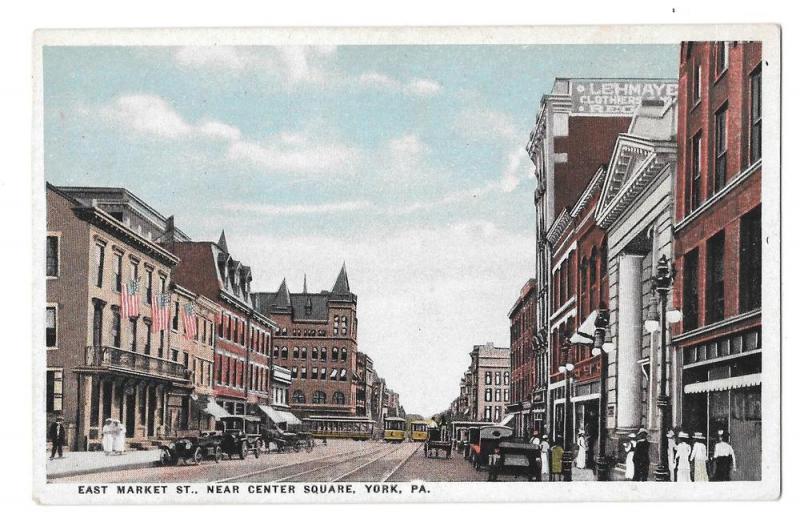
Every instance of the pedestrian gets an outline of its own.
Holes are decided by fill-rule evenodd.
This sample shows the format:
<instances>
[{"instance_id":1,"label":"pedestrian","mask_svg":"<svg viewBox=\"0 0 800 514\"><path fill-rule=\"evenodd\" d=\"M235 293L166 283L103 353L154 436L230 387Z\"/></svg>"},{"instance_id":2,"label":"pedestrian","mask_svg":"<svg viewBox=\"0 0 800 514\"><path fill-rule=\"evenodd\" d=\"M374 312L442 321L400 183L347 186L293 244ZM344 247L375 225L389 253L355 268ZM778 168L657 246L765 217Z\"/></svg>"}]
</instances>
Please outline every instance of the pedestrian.
<instances>
[{"instance_id":1,"label":"pedestrian","mask_svg":"<svg viewBox=\"0 0 800 514\"><path fill-rule=\"evenodd\" d=\"M530 440L529 443L530 444L536 445L540 445L540 439L538 431L534 431L533 435Z\"/></svg>"},{"instance_id":2,"label":"pedestrian","mask_svg":"<svg viewBox=\"0 0 800 514\"><path fill-rule=\"evenodd\" d=\"M708 454L704 436L702 432L695 432L693 436L694 442L690 459L693 464L693 480L696 482L705 482L709 481L708 468Z\"/></svg>"},{"instance_id":3,"label":"pedestrian","mask_svg":"<svg viewBox=\"0 0 800 514\"><path fill-rule=\"evenodd\" d=\"M676 477L676 482L691 482L691 467L690 460L692 448L688 443L689 437L688 433L681 431L678 435L679 442L676 446L675 455L677 472Z\"/></svg>"},{"instance_id":4,"label":"pedestrian","mask_svg":"<svg viewBox=\"0 0 800 514\"><path fill-rule=\"evenodd\" d=\"M50 425L48 432L48 437L52 444L50 460L53 460L57 453L59 458L63 458L63 447L66 443L66 432L63 423L64 419L62 416L58 416L55 422Z\"/></svg>"},{"instance_id":5,"label":"pedestrian","mask_svg":"<svg viewBox=\"0 0 800 514\"><path fill-rule=\"evenodd\" d=\"M636 444L636 434L632 433L628 436L628 441L623 442L623 446L625 453L625 479L630 481L634 480L635 474L634 451Z\"/></svg>"},{"instance_id":6,"label":"pedestrian","mask_svg":"<svg viewBox=\"0 0 800 514\"><path fill-rule=\"evenodd\" d=\"M633 481L647 481L648 479L650 464L649 448L648 433L646 429L640 428L636 435L636 443L634 451L635 476Z\"/></svg>"},{"instance_id":7,"label":"pedestrian","mask_svg":"<svg viewBox=\"0 0 800 514\"><path fill-rule=\"evenodd\" d=\"M555 481L557 477L560 482L562 479L562 460L564 451L561 443L560 438L556 438L551 451L550 474L550 481Z\"/></svg>"},{"instance_id":8,"label":"pedestrian","mask_svg":"<svg viewBox=\"0 0 800 514\"><path fill-rule=\"evenodd\" d=\"M676 481L676 465L675 452L676 450L675 433L671 428L667 433L668 451L667 450L668 459L668 463L670 474L670 481Z\"/></svg>"},{"instance_id":9,"label":"pedestrian","mask_svg":"<svg viewBox=\"0 0 800 514\"><path fill-rule=\"evenodd\" d=\"M550 458L549 454L550 450L550 445L548 439L548 434L543 434L541 444L540 446L541 450L542 469L544 473L550 474Z\"/></svg>"},{"instance_id":10,"label":"pedestrian","mask_svg":"<svg viewBox=\"0 0 800 514\"><path fill-rule=\"evenodd\" d=\"M725 431L719 430L717 435L718 440L714 448L713 462L714 466L713 481L731 481L731 471L736 471L736 462L734 450L728 441L729 437Z\"/></svg>"},{"instance_id":11,"label":"pedestrian","mask_svg":"<svg viewBox=\"0 0 800 514\"><path fill-rule=\"evenodd\" d=\"M578 451L576 459L576 465L578 469L586 469L587 452L588 446L584 429L579 429L578 434L577 441Z\"/></svg>"},{"instance_id":12,"label":"pedestrian","mask_svg":"<svg viewBox=\"0 0 800 514\"><path fill-rule=\"evenodd\" d=\"M105 420L104 425L102 429L102 444L103 450L106 455L111 455L114 449L114 438L115 428L113 423L113 419L109 418Z\"/></svg>"},{"instance_id":13,"label":"pedestrian","mask_svg":"<svg viewBox=\"0 0 800 514\"><path fill-rule=\"evenodd\" d=\"M123 454L125 451L125 447L126 429L124 424L119 421L115 421L115 429L113 445L113 449L115 454Z\"/></svg>"}]
</instances>

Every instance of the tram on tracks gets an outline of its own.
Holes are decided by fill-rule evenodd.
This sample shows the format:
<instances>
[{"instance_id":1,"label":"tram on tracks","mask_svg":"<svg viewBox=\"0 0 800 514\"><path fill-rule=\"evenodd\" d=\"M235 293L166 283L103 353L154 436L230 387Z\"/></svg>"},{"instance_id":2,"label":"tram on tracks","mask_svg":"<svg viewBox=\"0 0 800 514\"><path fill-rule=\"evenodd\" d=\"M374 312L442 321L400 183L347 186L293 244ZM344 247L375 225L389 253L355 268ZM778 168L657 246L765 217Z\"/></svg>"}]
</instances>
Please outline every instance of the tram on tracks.
<instances>
[{"instance_id":1,"label":"tram on tracks","mask_svg":"<svg viewBox=\"0 0 800 514\"><path fill-rule=\"evenodd\" d=\"M315 415L303 418L303 422L304 430L309 431L314 438L324 439L328 438L339 439L368 440L372 438L375 423L372 419L365 417L351 417L333 416Z\"/></svg>"},{"instance_id":2,"label":"tram on tracks","mask_svg":"<svg viewBox=\"0 0 800 514\"><path fill-rule=\"evenodd\" d=\"M383 437L386 442L401 443L406 439L406 421L404 418L396 417L384 417Z\"/></svg>"},{"instance_id":3,"label":"tram on tracks","mask_svg":"<svg viewBox=\"0 0 800 514\"><path fill-rule=\"evenodd\" d=\"M414 420L408 422L408 439L412 442L425 442L427 439L427 435L429 428L436 428L437 424L431 420Z\"/></svg>"}]
</instances>

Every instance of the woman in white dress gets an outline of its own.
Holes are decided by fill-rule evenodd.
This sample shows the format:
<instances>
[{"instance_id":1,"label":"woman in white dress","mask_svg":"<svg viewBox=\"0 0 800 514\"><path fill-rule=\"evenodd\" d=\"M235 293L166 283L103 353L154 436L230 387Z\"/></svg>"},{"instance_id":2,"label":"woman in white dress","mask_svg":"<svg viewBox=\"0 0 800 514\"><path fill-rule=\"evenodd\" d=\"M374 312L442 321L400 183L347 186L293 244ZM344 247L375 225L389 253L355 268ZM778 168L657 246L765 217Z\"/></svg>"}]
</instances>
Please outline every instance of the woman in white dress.
<instances>
[{"instance_id":1,"label":"woman in white dress","mask_svg":"<svg viewBox=\"0 0 800 514\"><path fill-rule=\"evenodd\" d=\"M676 446L675 455L677 472L676 481L679 482L687 482L691 481L691 473L690 458L692 449L688 443L689 435L685 432L680 432L678 436L680 443Z\"/></svg>"},{"instance_id":2,"label":"woman in white dress","mask_svg":"<svg viewBox=\"0 0 800 514\"><path fill-rule=\"evenodd\" d=\"M576 460L576 464L577 468L582 469L586 469L586 465L587 451L588 447L586 439L584 430L580 429L578 433L577 446L578 444L578 451Z\"/></svg>"},{"instance_id":3,"label":"woman in white dress","mask_svg":"<svg viewBox=\"0 0 800 514\"><path fill-rule=\"evenodd\" d=\"M115 431L113 447L115 453L119 454L124 453L125 449L125 442L126 430L124 425L120 421L115 421L116 431Z\"/></svg>"},{"instance_id":4,"label":"woman in white dress","mask_svg":"<svg viewBox=\"0 0 800 514\"><path fill-rule=\"evenodd\" d=\"M102 442L103 450L107 456L113 452L115 427L114 427L112 418L105 419L104 425L102 429Z\"/></svg>"},{"instance_id":5,"label":"woman in white dress","mask_svg":"<svg viewBox=\"0 0 800 514\"><path fill-rule=\"evenodd\" d=\"M543 472L548 474L550 473L549 458L550 445L548 439L548 435L544 434L542 437L541 444L540 443L541 454L542 468Z\"/></svg>"},{"instance_id":6,"label":"woman in white dress","mask_svg":"<svg viewBox=\"0 0 800 514\"><path fill-rule=\"evenodd\" d=\"M632 481L635 475L634 452L635 444L635 440L636 434L629 434L629 440L624 443L625 457L625 479L631 481Z\"/></svg>"},{"instance_id":7,"label":"woman in white dress","mask_svg":"<svg viewBox=\"0 0 800 514\"><path fill-rule=\"evenodd\" d=\"M694 442L690 458L693 464L694 478L694 482L705 482L709 481L707 466L708 454L704 435L700 432L695 432L693 436Z\"/></svg>"}]
</instances>

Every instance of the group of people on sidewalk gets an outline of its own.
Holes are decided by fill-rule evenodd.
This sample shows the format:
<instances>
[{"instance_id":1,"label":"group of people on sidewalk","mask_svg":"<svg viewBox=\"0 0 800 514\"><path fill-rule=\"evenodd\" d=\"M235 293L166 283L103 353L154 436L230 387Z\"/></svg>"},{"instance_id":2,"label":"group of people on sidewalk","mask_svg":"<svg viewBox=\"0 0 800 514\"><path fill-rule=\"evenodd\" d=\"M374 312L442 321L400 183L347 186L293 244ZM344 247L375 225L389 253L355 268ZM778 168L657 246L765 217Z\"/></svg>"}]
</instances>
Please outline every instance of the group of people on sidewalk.
<instances>
[{"instance_id":1,"label":"group of people on sidewalk","mask_svg":"<svg viewBox=\"0 0 800 514\"><path fill-rule=\"evenodd\" d=\"M105 419L105 421L102 431L102 447L106 455L119 455L125 452L125 447L126 427L118 420L111 418Z\"/></svg>"},{"instance_id":2,"label":"group of people on sidewalk","mask_svg":"<svg viewBox=\"0 0 800 514\"><path fill-rule=\"evenodd\" d=\"M564 469L562 464L564 449L562 438L555 436L552 445L547 434L540 436L538 432L534 432L533 436L529 442L540 447L542 464L541 465L542 473L548 474L549 481L562 481ZM577 444L577 454L573 463L578 469L585 469L588 464L588 451L589 445L586 433L582 429L578 431Z\"/></svg>"}]
</instances>

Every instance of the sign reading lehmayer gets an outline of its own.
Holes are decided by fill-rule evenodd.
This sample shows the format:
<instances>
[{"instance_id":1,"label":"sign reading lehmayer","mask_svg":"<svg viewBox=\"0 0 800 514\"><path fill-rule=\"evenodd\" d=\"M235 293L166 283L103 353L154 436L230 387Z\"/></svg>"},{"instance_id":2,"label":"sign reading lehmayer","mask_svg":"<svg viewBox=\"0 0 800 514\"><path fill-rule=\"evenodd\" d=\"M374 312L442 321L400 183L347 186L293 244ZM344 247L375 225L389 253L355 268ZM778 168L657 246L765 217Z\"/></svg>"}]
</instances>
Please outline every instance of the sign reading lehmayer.
<instances>
[{"instance_id":1,"label":"sign reading lehmayer","mask_svg":"<svg viewBox=\"0 0 800 514\"><path fill-rule=\"evenodd\" d=\"M643 99L660 99L666 101L677 95L677 81L627 80L608 81L604 80L574 80L571 89L572 110L573 114L602 115L625 115L630 116Z\"/></svg>"}]
</instances>

